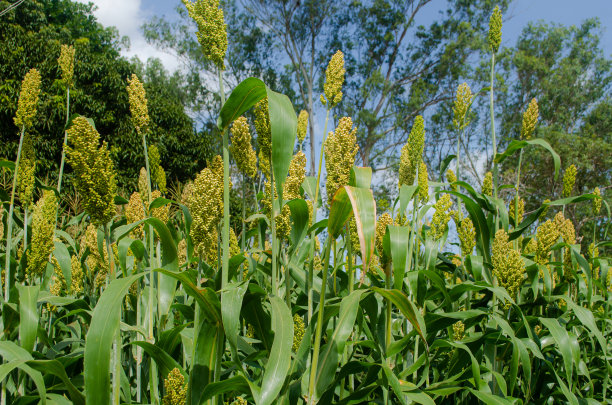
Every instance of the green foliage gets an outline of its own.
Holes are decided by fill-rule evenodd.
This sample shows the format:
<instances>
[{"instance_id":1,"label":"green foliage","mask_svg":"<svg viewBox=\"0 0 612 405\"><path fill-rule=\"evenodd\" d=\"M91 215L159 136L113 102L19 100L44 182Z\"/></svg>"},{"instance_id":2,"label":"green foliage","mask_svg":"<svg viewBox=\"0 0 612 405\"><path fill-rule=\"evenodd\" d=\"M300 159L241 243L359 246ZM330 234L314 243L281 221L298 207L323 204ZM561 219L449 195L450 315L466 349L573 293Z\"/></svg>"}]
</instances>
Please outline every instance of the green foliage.
<instances>
[{"instance_id":1,"label":"green foliage","mask_svg":"<svg viewBox=\"0 0 612 405\"><path fill-rule=\"evenodd\" d=\"M54 204L41 202L47 251L37 254L36 277L25 277L30 253L36 250L36 231L25 253L8 243L5 255L16 277L3 270L3 282L14 295L3 295L0 345L2 396L7 403L194 404L389 404L484 403L488 404L609 403L612 290L608 234L610 161L608 99L601 100L595 109L582 111L580 131L562 130L562 126L541 124L534 140L509 142L495 158L511 172L516 154L525 160L521 188L499 185L533 206L514 224L514 205L491 195L489 185L479 194L469 182L453 179L451 184L427 180L420 185L388 183L375 194L371 167L343 167L329 202L328 218L316 222L313 215L323 204L314 200L322 188L320 175L303 178L304 153L296 154L300 171L293 166L297 119L291 100L254 77L239 83L208 124L221 131L267 96L267 109L258 110L270 123L255 129L268 132L271 162L260 161L256 178L238 180L224 169L222 157L216 155L181 196L181 202L159 197L145 208L140 197L126 200L112 193L102 216L89 209L101 201L88 191L113 188L107 172L112 166L97 133L113 121L104 115L100 125L82 117L73 118L69 131L68 162L82 181L78 196L91 215L64 213L53 223L56 195L38 182L33 186ZM378 2L355 8L369 11L362 22L402 19L404 15L390 3ZM153 118L152 137L158 136L150 158L158 170L168 162L161 124ZM556 173L574 163L577 169L573 195L564 199ZM22 205L15 210L16 242L28 234ZM393 43L393 34L373 26L368 29L383 47ZM275 222L284 212L291 229L287 237L277 238ZM224 248L217 237L222 222L230 223L240 237L223 238ZM120 93L105 96L128 100L123 80L106 71ZM175 170L191 170L179 142ZM601 211L592 207L597 183L602 189ZM160 85L160 95L180 95L183 90ZM144 157L134 144L131 158L139 167ZM154 86L153 73L166 74L152 61L148 83ZM595 242L587 251L578 242L589 237ZM386 53L370 44L374 61ZM453 240L451 216L458 230L460 245ZM158 80L161 84L182 79L179 74ZM76 89L84 76L76 62ZM265 176L275 198L262 191ZM595 228L594 236L585 235L585 223ZM39 229L40 215L34 214L32 229ZM155 88L151 86L149 106L155 105ZM115 150L115 156L121 166L124 150ZM472 39L484 46L485 33ZM467 2L456 5L469 15ZM596 157L587 163L578 153ZM29 16L41 3L30 3ZM151 117L166 113L150 108ZM2 165L8 172L15 167L6 161ZM443 159L442 173L453 156ZM429 119L419 122L429 131ZM198 247L206 239L206 253ZM132 133L125 142L137 142Z\"/></svg>"},{"instance_id":2,"label":"green foliage","mask_svg":"<svg viewBox=\"0 0 612 405\"><path fill-rule=\"evenodd\" d=\"M123 45L115 29L101 27L92 15L91 6L67 1L36 0L27 2L0 19L0 62L5 68L0 76L0 100L0 144L4 158L14 159L17 149L17 130L12 123L21 80L30 67L36 66L42 75L42 92L39 104L39 110L30 133L33 138L38 160L37 175L51 181L56 179L60 160L66 110L65 89L57 61L62 43L75 46L74 84L71 90L71 113L77 113L93 119L104 141L109 143L115 163L119 170L119 185L134 188L140 167L144 166L141 141L131 126L127 94L125 90L127 78L134 72L144 74L152 123L151 139L159 144L166 171L171 181L184 181L192 177L197 170L202 168L209 155L201 137L194 132L192 120L185 114L181 94L176 94L176 80L165 71L158 60L149 61L145 67L140 63L132 63L118 55ZM2 2L3 10L8 3Z\"/></svg>"}]
</instances>

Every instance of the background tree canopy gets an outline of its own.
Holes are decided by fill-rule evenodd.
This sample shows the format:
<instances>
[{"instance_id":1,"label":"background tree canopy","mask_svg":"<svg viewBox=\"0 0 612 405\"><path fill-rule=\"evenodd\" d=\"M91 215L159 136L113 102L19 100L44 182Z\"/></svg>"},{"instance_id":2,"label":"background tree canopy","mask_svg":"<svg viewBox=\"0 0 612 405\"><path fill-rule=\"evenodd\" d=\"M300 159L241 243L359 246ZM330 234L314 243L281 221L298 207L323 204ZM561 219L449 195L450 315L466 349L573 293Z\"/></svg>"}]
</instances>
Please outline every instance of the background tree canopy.
<instances>
[{"instance_id":1,"label":"background tree canopy","mask_svg":"<svg viewBox=\"0 0 612 405\"><path fill-rule=\"evenodd\" d=\"M485 40L489 16L496 3L506 12L510 1L446 1L435 18L425 16L424 10L437 4L432 0L388 0L341 2L305 0L224 0L229 39L225 80L229 89L248 76L256 76L293 99L295 110L306 109L311 113L308 150L313 157L323 134L314 130L324 113L317 96L322 92L325 67L332 53L339 48L345 53L347 73L343 99L328 129L343 115L352 116L358 129L359 163L379 171L376 187L380 208L395 183L399 150L406 140L415 116L422 113L426 119L426 159L432 179L438 177L442 158L455 149L457 133L452 127L452 104L457 86L465 80L476 94L471 121L462 140L465 154L462 171L470 182L479 183L492 160L488 139L488 84L489 62ZM156 16L142 27L147 40L180 59L183 68L170 75L159 60L129 61L119 55L127 43L113 28L102 27L92 15L92 7L67 1L36 0L27 2L0 19L0 117L0 142L4 157L13 159L17 145L16 127L12 123L21 79L30 67L40 68L43 78L43 93L38 120L31 133L40 162L36 173L53 179L57 173L65 114L64 93L56 62L62 42L76 45L75 87L71 93L71 112L93 118L104 140L109 142L122 185L133 188L141 165L142 146L130 123L125 79L135 71L145 83L153 126L150 141L158 144L169 182L190 180L221 147L215 124L219 103L215 84L216 70L204 57L193 33L196 28L182 5L177 6L178 19L171 21ZM578 169L575 194L589 192L597 185L612 183L611 163L612 103L609 95L612 78L612 62L601 50L602 26L596 18L570 27L534 22L525 27L516 44L509 44L498 53L496 99L500 149L519 136L521 116L533 96L539 101L540 115L536 136L545 138L561 156L563 169L574 163ZM552 182L550 156L536 148L526 148L521 184L527 192L526 211L534 209L543 199L559 197L561 181ZM505 161L501 171L506 182L514 183L516 156ZM610 187L603 187L604 197L610 199Z\"/></svg>"},{"instance_id":2,"label":"background tree canopy","mask_svg":"<svg viewBox=\"0 0 612 405\"><path fill-rule=\"evenodd\" d=\"M120 38L115 29L101 26L92 15L92 5L85 5L69 1L35 0L26 2L0 19L0 146L3 157L14 161L18 143L18 131L13 122L21 81L29 68L36 67L42 74L42 93L36 123L30 132L38 158L37 175L50 181L57 177L65 119L65 89L61 83L57 61L61 44L72 44L76 48L75 83L71 92L71 114L79 114L93 119L103 139L109 143L118 171L120 185L131 188L136 184L140 167L144 166L142 144L131 123L126 89L127 78L135 72L145 81L152 124L150 142L158 144L169 181L184 181L193 177L196 172L205 166L205 159L210 156L211 150L204 138L194 130L193 122L184 109L185 93L179 75L169 75L158 61L153 60L143 64L136 60L130 62L119 54L126 41ZM5 9L10 3L1 1L0 8Z\"/></svg>"}]
</instances>

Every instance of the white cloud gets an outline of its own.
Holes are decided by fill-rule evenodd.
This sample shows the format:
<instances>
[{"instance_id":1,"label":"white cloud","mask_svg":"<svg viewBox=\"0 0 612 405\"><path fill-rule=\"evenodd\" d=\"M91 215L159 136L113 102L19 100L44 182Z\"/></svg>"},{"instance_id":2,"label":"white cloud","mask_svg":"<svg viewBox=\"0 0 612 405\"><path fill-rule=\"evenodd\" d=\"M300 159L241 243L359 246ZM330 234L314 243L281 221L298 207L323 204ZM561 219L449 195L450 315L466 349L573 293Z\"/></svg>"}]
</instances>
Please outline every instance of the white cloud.
<instances>
[{"instance_id":1,"label":"white cloud","mask_svg":"<svg viewBox=\"0 0 612 405\"><path fill-rule=\"evenodd\" d=\"M122 54L129 58L137 56L144 62L150 57L154 57L159 58L168 70L173 71L180 67L176 58L162 51L147 43L142 33L141 28L147 17L144 10L141 9L142 4L141 0L75 0L82 3L87 3L91 1L96 7L94 14L100 23L105 26L114 26L118 29L120 36L128 36L130 39L130 49L123 50Z\"/></svg>"}]
</instances>

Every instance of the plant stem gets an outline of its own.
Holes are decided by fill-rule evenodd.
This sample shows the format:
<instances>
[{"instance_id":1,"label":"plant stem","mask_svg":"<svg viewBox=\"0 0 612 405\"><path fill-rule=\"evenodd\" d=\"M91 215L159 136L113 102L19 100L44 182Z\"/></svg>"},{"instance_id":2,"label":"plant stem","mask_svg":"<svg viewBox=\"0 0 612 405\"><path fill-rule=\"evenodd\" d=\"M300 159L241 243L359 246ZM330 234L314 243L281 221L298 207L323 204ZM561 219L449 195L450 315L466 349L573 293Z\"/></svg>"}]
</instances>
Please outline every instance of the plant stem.
<instances>
[{"instance_id":1,"label":"plant stem","mask_svg":"<svg viewBox=\"0 0 612 405\"><path fill-rule=\"evenodd\" d=\"M67 128L65 128L64 135L64 139L62 149L62 153L59 173L57 190L59 195L61 193L61 189L65 160L65 150L67 143ZM67 87L66 115L66 127L69 123L70 101L70 87ZM57 213L56 216L57 219Z\"/></svg>"},{"instance_id":2,"label":"plant stem","mask_svg":"<svg viewBox=\"0 0 612 405\"><path fill-rule=\"evenodd\" d=\"M229 206L230 202L229 189L229 135L228 130L226 127L223 132L223 181L224 185L223 200L223 218L222 241L222 271L221 288L224 290L228 282L229 272L229 223L230 217ZM221 358L224 351L224 336L220 328L218 346L218 356L216 356L216 360L214 376L214 382L219 381L221 369ZM226 101L223 83L223 68L218 68L219 94L222 108ZM222 403L221 396L219 396L219 403Z\"/></svg>"},{"instance_id":3,"label":"plant stem","mask_svg":"<svg viewBox=\"0 0 612 405\"><path fill-rule=\"evenodd\" d=\"M313 312L314 265L315 247L315 234L314 230L311 234L311 240L309 272L308 277L308 309L307 324L310 324ZM319 199L320 181L325 141L327 134L327 128L329 119L330 109L327 109L323 134L323 141L321 145L315 193L313 204L313 218L312 223L316 224L318 197ZM310 135L314 137L314 134Z\"/></svg>"},{"instance_id":4,"label":"plant stem","mask_svg":"<svg viewBox=\"0 0 612 405\"><path fill-rule=\"evenodd\" d=\"M241 241L241 250L244 255L245 252L245 247L246 243L245 239L246 227L246 197L245 176L243 173L242 190L242 198L243 202L242 207L242 218ZM241 265L241 270L238 275L238 280L242 281L245 264Z\"/></svg>"},{"instance_id":5,"label":"plant stem","mask_svg":"<svg viewBox=\"0 0 612 405\"><path fill-rule=\"evenodd\" d=\"M460 180L460 156L461 158L460 152L461 140L462 138L464 133L464 129L462 128L458 135L457 146L456 167L456 177L459 182Z\"/></svg>"},{"instance_id":6,"label":"plant stem","mask_svg":"<svg viewBox=\"0 0 612 405\"><path fill-rule=\"evenodd\" d=\"M314 398L316 378L322 331L325 300L325 295L328 273L329 261L331 249L331 234L326 242L325 255L325 259L323 263L323 268L322 281L320 293L320 301L319 303L315 337L310 372L308 399L309 405L314 405L316 402Z\"/></svg>"},{"instance_id":7,"label":"plant stem","mask_svg":"<svg viewBox=\"0 0 612 405\"><path fill-rule=\"evenodd\" d=\"M271 236L272 258L271 256L272 264L272 291L272 295L278 295L278 279L277 256L277 249L276 242L277 244L275 217L276 219L275 188L275 184L273 171L271 168L270 172L271 192L271 200L272 206L270 222L271 228ZM271 166L272 168L272 161L270 158Z\"/></svg>"},{"instance_id":8,"label":"plant stem","mask_svg":"<svg viewBox=\"0 0 612 405\"><path fill-rule=\"evenodd\" d=\"M389 346L391 342L391 326L392 306L390 299L385 299L386 309L386 324L385 345L385 349L386 357L388 357L387 353ZM391 279L391 263L387 263L385 267L385 287L390 290L392 288Z\"/></svg>"},{"instance_id":9,"label":"plant stem","mask_svg":"<svg viewBox=\"0 0 612 405\"><path fill-rule=\"evenodd\" d=\"M25 130L25 126L22 126L19 143L17 157L15 164L15 169L13 175L13 180L7 224L7 240L5 252L6 261L5 262L5 290L4 299L7 303L10 298L11 271L10 264L11 264L12 232L13 221L14 201L16 187L17 183L19 166Z\"/></svg>"},{"instance_id":10,"label":"plant stem","mask_svg":"<svg viewBox=\"0 0 612 405\"><path fill-rule=\"evenodd\" d=\"M229 268L229 221L230 217L229 208L229 154L229 136L227 128L223 132L223 167L224 183L223 206L223 218L222 241L222 290L227 285ZM226 103L222 74L223 76L223 69L219 68L218 70L219 90L219 95L222 106Z\"/></svg>"},{"instance_id":11,"label":"plant stem","mask_svg":"<svg viewBox=\"0 0 612 405\"><path fill-rule=\"evenodd\" d=\"M491 129L491 133L493 153L493 164L494 186L494 197L497 198L498 196L498 170L497 163L495 160L497 153L497 147L495 129L494 102L494 82L495 60L495 53L492 53L491 59L490 82L490 107Z\"/></svg>"},{"instance_id":12,"label":"plant stem","mask_svg":"<svg viewBox=\"0 0 612 405\"><path fill-rule=\"evenodd\" d=\"M515 230L518 226L518 214L519 196L520 176L523 154L523 150L522 148L519 155L519 159L517 168L516 187L515 202L514 211L515 209L514 222L515 222L514 226Z\"/></svg>"}]
</instances>

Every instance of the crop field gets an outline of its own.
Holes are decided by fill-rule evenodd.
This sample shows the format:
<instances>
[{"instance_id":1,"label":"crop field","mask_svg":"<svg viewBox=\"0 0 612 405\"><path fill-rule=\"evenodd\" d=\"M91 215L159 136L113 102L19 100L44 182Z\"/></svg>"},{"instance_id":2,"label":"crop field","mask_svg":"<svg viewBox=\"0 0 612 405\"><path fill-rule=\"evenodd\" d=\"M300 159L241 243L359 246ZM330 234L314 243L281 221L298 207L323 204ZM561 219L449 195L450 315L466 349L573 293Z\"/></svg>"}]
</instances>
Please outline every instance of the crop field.
<instances>
[{"instance_id":1,"label":"crop field","mask_svg":"<svg viewBox=\"0 0 612 405\"><path fill-rule=\"evenodd\" d=\"M551 107L528 90L519 111L501 125L496 93L510 87L495 72L509 63L501 51L502 15L499 7L489 5L480 35L483 85L455 84L446 104L447 119L421 111L405 118L406 136L396 150L396 163L383 170L366 163L363 131L369 112L352 106L353 117L345 113L355 58L338 46L327 52L309 109L295 91L284 94L276 81L257 74L234 82L223 79L234 60L225 55L233 40L219 0L183 0L183 13L198 30L191 33L206 66L216 74L203 83L213 101L207 140L171 149L163 140L163 97L138 74L117 73L116 103L124 103L127 118L120 126L131 138L114 142L104 132L118 116L98 113L115 102L87 109L103 98L95 87L78 84L96 70L84 67L94 55L84 40L54 42L53 58L26 67L18 81L0 83L14 89L11 98L0 89L3 116L10 112L0 164L1 230L0 404L259 404L612 404L612 272L610 268L610 155L601 166L576 165L540 130ZM490 155L480 178L466 147L477 113L481 117L484 147ZM427 156L427 145L435 140L436 128L447 128L453 141L435 164ZM193 176L174 176L182 148L190 154L180 166L198 165L197 154L207 154ZM579 179L587 176L604 182L593 187ZM51 151L46 133L60 133ZM309 143L316 129L320 142L316 149ZM0 41L7 41L10 29L0 28ZM382 192L379 184L384 176L393 176ZM545 166L534 181L534 164ZM313 124L313 102L321 112ZM40 124L53 115L55 127ZM515 127L514 139L502 135ZM599 115L610 122L609 109Z\"/></svg>"}]
</instances>

